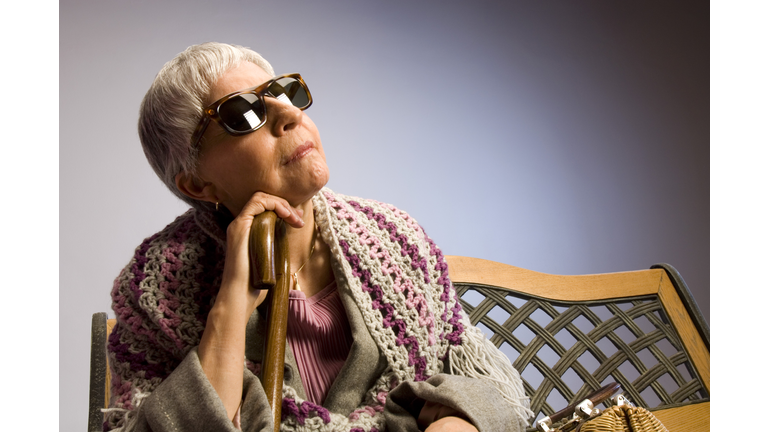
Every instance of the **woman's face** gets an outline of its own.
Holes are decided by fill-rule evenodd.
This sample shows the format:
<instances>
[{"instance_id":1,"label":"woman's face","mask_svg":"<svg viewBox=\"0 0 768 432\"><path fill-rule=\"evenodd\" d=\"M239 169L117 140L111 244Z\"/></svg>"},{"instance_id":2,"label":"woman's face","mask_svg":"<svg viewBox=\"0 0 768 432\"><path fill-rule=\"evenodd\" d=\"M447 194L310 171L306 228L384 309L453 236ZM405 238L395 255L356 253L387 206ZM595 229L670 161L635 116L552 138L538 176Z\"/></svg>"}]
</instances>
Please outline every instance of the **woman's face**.
<instances>
[{"instance_id":1,"label":"woman's face","mask_svg":"<svg viewBox=\"0 0 768 432\"><path fill-rule=\"evenodd\" d=\"M306 202L326 184L330 177L319 133L315 125L305 113L292 105L265 96L267 122L261 128L252 133L240 136L230 136L215 122L210 122L201 145L198 168L198 178L213 188L213 199L222 203L236 216L253 194L258 191L284 198L293 206ZM258 66L249 62L245 62L224 74L213 87L207 105L230 93L262 84L273 78Z\"/></svg>"}]
</instances>

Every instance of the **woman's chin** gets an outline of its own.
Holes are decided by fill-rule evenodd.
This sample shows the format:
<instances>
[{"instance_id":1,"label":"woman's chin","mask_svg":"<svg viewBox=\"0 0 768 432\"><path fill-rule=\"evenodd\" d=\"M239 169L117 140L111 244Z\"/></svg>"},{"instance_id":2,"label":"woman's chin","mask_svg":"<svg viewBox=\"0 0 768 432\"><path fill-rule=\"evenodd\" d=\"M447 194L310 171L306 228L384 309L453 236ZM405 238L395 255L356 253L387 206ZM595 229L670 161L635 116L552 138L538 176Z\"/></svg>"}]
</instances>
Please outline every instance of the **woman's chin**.
<instances>
[{"instance_id":1,"label":"woman's chin","mask_svg":"<svg viewBox=\"0 0 768 432\"><path fill-rule=\"evenodd\" d=\"M323 160L312 164L300 177L288 180L284 185L287 189L283 198L287 199L292 206L297 206L310 200L329 182L329 172L327 166Z\"/></svg>"},{"instance_id":2,"label":"woman's chin","mask_svg":"<svg viewBox=\"0 0 768 432\"><path fill-rule=\"evenodd\" d=\"M305 189L307 193L297 201L304 202L310 200L328 183L329 179L329 174L327 169L323 170L318 170L314 172L311 181Z\"/></svg>"},{"instance_id":3,"label":"woman's chin","mask_svg":"<svg viewBox=\"0 0 768 432\"><path fill-rule=\"evenodd\" d=\"M309 170L309 178L307 184L310 189L314 189L312 196L322 189L328 182L330 176L328 167L323 158L313 163Z\"/></svg>"},{"instance_id":4,"label":"woman's chin","mask_svg":"<svg viewBox=\"0 0 768 432\"><path fill-rule=\"evenodd\" d=\"M319 167L316 171L315 177L317 186L317 191L323 188L328 183L330 175L327 165L323 164L323 167Z\"/></svg>"}]
</instances>

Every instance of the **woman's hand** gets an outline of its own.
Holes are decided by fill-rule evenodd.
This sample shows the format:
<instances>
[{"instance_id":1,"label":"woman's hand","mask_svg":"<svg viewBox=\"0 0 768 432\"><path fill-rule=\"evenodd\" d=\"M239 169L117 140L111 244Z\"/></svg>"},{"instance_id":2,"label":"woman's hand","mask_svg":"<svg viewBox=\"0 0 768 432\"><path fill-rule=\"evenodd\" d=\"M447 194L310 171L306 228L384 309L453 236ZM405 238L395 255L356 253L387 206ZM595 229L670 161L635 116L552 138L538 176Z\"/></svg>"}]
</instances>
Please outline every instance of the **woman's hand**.
<instances>
[{"instance_id":1,"label":"woman's hand","mask_svg":"<svg viewBox=\"0 0 768 432\"><path fill-rule=\"evenodd\" d=\"M246 307L242 312L246 321L251 314L266 297L266 293L258 290L251 290L249 286L250 266L248 248L249 244L250 232L254 217L266 211L273 211L290 226L300 228L304 226L302 210L291 206L286 200L257 191L243 207L241 211L230 224L227 230L227 248L221 288L218 294L216 302L228 303L231 308ZM230 309L230 313L235 312Z\"/></svg>"},{"instance_id":2,"label":"woman's hand","mask_svg":"<svg viewBox=\"0 0 768 432\"><path fill-rule=\"evenodd\" d=\"M424 429L425 432L479 432L472 423L465 419L462 413L452 408L437 402L430 401L426 401L417 419L417 423L420 429Z\"/></svg>"},{"instance_id":3,"label":"woman's hand","mask_svg":"<svg viewBox=\"0 0 768 432\"><path fill-rule=\"evenodd\" d=\"M245 353L245 328L250 316L266 297L266 291L251 289L249 282L250 270L248 246L250 230L254 216L269 210L273 211L289 225L298 228L303 227L302 211L293 207L285 199L258 192L253 195L227 229L227 247L221 287L218 292L216 300L208 316L205 328L198 349L198 353L203 371L225 406L230 419L234 418L242 398L243 364Z\"/></svg>"},{"instance_id":4,"label":"woman's hand","mask_svg":"<svg viewBox=\"0 0 768 432\"><path fill-rule=\"evenodd\" d=\"M444 417L430 424L425 430L425 432L478 432L478 431L473 424L459 417L447 416L449 417Z\"/></svg>"}]
</instances>

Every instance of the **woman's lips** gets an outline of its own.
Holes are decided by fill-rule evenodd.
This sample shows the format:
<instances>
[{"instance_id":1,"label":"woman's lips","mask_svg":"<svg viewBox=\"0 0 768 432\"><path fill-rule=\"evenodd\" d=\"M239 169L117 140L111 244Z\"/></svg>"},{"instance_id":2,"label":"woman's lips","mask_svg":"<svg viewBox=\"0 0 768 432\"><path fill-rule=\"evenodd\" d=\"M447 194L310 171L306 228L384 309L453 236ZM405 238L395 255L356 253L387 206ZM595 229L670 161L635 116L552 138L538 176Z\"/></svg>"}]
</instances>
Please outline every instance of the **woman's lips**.
<instances>
[{"instance_id":1,"label":"woman's lips","mask_svg":"<svg viewBox=\"0 0 768 432\"><path fill-rule=\"evenodd\" d=\"M285 165L292 163L302 158L311 152L315 147L313 142L308 141L296 148L289 158L285 163Z\"/></svg>"}]
</instances>

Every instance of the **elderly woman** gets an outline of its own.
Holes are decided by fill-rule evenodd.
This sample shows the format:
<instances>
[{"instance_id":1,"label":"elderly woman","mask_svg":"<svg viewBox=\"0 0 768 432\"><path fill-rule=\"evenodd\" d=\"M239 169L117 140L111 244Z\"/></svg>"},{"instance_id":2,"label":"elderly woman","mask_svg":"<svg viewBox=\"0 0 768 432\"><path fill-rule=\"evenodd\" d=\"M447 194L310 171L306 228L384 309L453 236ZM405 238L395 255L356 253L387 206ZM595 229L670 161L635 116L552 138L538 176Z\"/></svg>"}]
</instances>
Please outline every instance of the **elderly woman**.
<instances>
[{"instance_id":1,"label":"elderly woman","mask_svg":"<svg viewBox=\"0 0 768 432\"><path fill-rule=\"evenodd\" d=\"M248 235L254 216L270 209L286 222L292 275L281 430L292 431L484 431L523 430L530 414L519 376L507 360L463 315L440 251L412 217L388 204L340 195L324 187L329 177L320 134L304 110L313 102L309 90L299 74L274 77L272 66L256 53L240 46L209 43L188 48L162 68L142 102L139 124L141 142L150 164L169 189L193 207L164 229L145 240L115 282L112 295L117 323L107 343L112 376L110 408L106 410L104 429L134 431L273 431L269 406L259 378L265 324L260 306L266 293L249 289Z\"/></svg>"}]
</instances>

